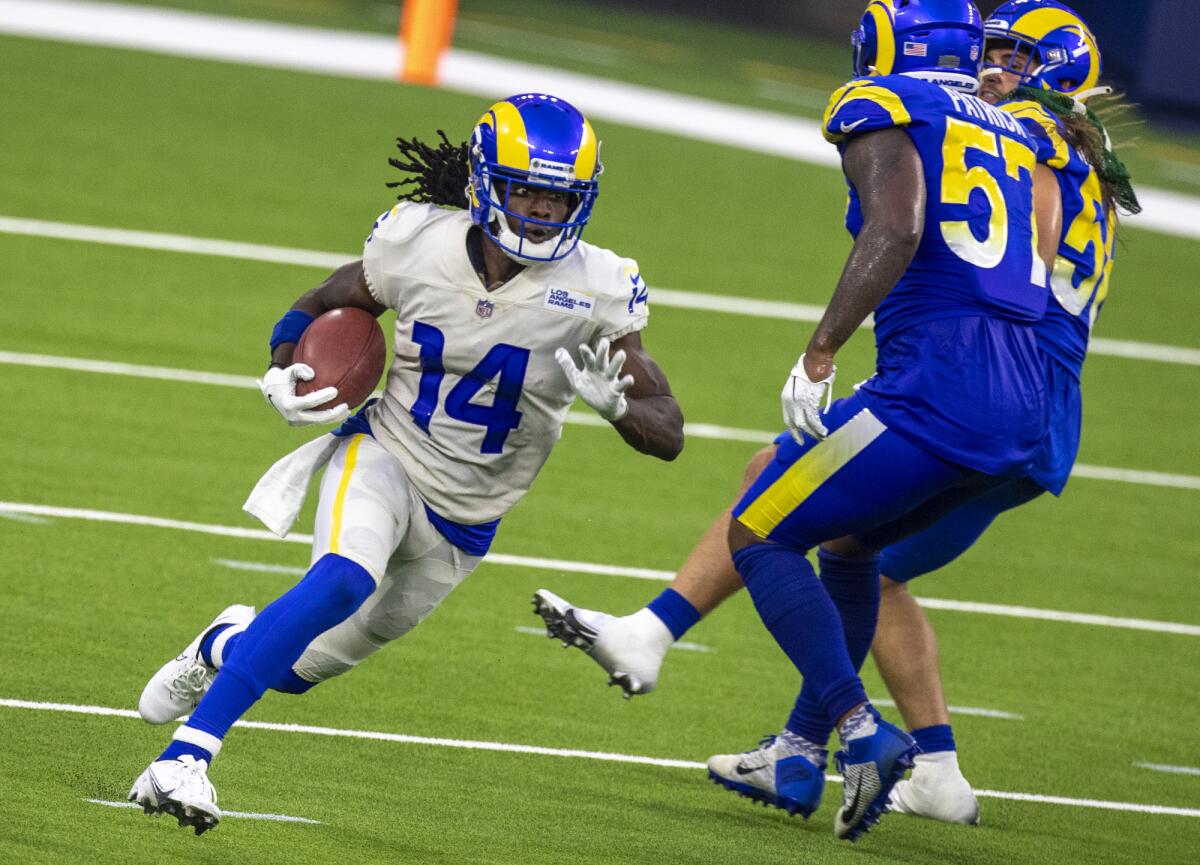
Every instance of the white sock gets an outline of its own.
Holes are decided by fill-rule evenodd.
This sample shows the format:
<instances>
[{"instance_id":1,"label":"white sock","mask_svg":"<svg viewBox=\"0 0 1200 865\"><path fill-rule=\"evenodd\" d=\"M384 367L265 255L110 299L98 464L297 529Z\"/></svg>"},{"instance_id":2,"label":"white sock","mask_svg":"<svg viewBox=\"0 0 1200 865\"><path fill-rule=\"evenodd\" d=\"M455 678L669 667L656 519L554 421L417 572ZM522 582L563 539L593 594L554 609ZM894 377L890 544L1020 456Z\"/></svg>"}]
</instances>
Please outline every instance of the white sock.
<instances>
[{"instance_id":1,"label":"white sock","mask_svg":"<svg viewBox=\"0 0 1200 865\"><path fill-rule=\"evenodd\" d=\"M647 649L656 650L664 654L675 641L671 631L654 612L647 608L643 608L628 616L622 617L624 623L645 645Z\"/></svg>"}]
</instances>

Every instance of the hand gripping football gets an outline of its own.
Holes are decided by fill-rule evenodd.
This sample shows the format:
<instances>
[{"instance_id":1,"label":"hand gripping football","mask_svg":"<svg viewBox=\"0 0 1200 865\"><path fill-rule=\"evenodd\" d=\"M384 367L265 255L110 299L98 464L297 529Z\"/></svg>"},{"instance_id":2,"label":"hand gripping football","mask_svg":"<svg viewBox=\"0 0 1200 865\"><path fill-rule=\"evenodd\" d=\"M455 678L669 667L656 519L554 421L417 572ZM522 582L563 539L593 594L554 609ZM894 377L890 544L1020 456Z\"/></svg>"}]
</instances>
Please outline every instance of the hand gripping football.
<instances>
[{"instance_id":1,"label":"hand gripping football","mask_svg":"<svg viewBox=\"0 0 1200 865\"><path fill-rule=\"evenodd\" d=\"M325 409L344 403L353 408L365 401L379 384L386 363L386 344L382 329L374 316L364 310L352 307L345 307L328 311L317 318L303 333L294 351L293 362L305 363L315 371L315 377L310 381L297 382L296 394L304 395L329 386L337 387L338 397L317 408Z\"/></svg>"}]
</instances>

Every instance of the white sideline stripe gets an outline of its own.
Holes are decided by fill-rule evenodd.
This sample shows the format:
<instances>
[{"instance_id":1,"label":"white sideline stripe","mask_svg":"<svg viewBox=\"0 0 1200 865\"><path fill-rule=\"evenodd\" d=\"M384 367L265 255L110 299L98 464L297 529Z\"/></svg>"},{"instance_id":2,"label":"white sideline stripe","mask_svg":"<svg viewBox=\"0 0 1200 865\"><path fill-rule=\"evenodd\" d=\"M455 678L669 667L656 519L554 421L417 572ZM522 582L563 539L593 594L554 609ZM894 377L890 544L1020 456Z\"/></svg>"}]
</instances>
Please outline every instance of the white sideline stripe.
<instances>
[{"instance_id":1,"label":"white sideline stripe","mask_svg":"<svg viewBox=\"0 0 1200 865\"><path fill-rule=\"evenodd\" d=\"M1012 801L1062 805L1106 810L1143 813L1160 815L1200 817L1200 809L1118 802L1105 800L1085 799L981 789L976 789L975 793L977 797L995 798Z\"/></svg>"},{"instance_id":2,"label":"white sideline stripe","mask_svg":"<svg viewBox=\"0 0 1200 865\"><path fill-rule=\"evenodd\" d=\"M706 769L706 764L700 762L585 750L551 748L507 743L415 736L403 734L278 723L237 721L234 726L265 731L306 734L498 752L505 752L686 769ZM976 790L978 796L1018 801L1175 816L1200 817L1200 809L1184 808L1104 800L1086 799L1002 791ZM135 711L99 706L42 702L0 698L0 707L91 715L139 718ZM840 784L843 779L837 775L826 775L827 779Z\"/></svg>"},{"instance_id":3,"label":"white sideline stripe","mask_svg":"<svg viewBox=\"0 0 1200 865\"><path fill-rule=\"evenodd\" d=\"M290 25L171 10L72 0L0 0L0 32L34 38L60 40L260 66L359 78L395 80L404 54L395 36ZM817 121L775 112L751 108L451 48L441 67L442 88L494 100L508 94L533 90L561 95L592 117L695 140L724 145L831 168L839 166L837 150L823 140ZM1192 239L1200 239L1200 200L1192 196L1150 187L1138 187L1144 213L1127 219L1137 228Z\"/></svg>"},{"instance_id":4,"label":"white sideline stripe","mask_svg":"<svg viewBox=\"0 0 1200 865\"><path fill-rule=\"evenodd\" d=\"M11 520L11 521L42 525L48 524L52 521L45 518L19 513L14 513L0 512L0 518Z\"/></svg>"},{"instance_id":5,"label":"white sideline stripe","mask_svg":"<svg viewBox=\"0 0 1200 865\"><path fill-rule=\"evenodd\" d=\"M6 351L0 350L0 363L45 368L233 387L248 389L258 388L254 377L56 356ZM1200 490L1200 477L1187 475L1099 466L1077 463L1072 469L1072 476L1091 479L1160 487ZM704 439L767 444L778 434L773 431L741 429L711 424L687 422L684 426L685 436ZM609 426L608 422L591 412L569 412L565 422L575 425L600 428ZM651 572L647 578L658 579L657 572Z\"/></svg>"},{"instance_id":6,"label":"white sideline stripe","mask_svg":"<svg viewBox=\"0 0 1200 865\"><path fill-rule=\"evenodd\" d=\"M308 570L303 567L254 562L218 558L213 558L212 563L224 567L236 570L251 572L268 573L295 576L303 576Z\"/></svg>"},{"instance_id":7,"label":"white sideline stripe","mask_svg":"<svg viewBox=\"0 0 1200 865\"><path fill-rule=\"evenodd\" d=\"M1133 766L1164 773L1190 775L1193 776L1200 776L1200 768L1143 762L1134 762Z\"/></svg>"},{"instance_id":8,"label":"white sideline stripe","mask_svg":"<svg viewBox=\"0 0 1200 865\"><path fill-rule=\"evenodd\" d=\"M670 646L670 649L675 650L690 651L702 653L717 653L716 649L705 645L687 641L677 641ZM549 636L545 628L541 628L529 626L516 626L514 630L520 633L545 638ZM877 703L880 701L873 701Z\"/></svg>"},{"instance_id":9,"label":"white sideline stripe","mask_svg":"<svg viewBox=\"0 0 1200 865\"><path fill-rule=\"evenodd\" d=\"M917 598L921 606L930 609L1023 618L1077 624L1148 631L1200 637L1200 626L1168 622L1041 609L1025 607L929 598Z\"/></svg>"},{"instance_id":10,"label":"white sideline stripe","mask_svg":"<svg viewBox=\"0 0 1200 865\"><path fill-rule=\"evenodd\" d=\"M0 233L98 243L118 246L334 269L356 258L357 254L313 251L168 234L0 216ZM825 311L817 305L710 294L654 287L653 302L658 306L780 320L816 323ZM1090 341L1089 353L1123 358L1200 366L1200 349L1114 339L1095 338ZM868 329L872 322L869 318L863 327Z\"/></svg>"},{"instance_id":11,"label":"white sideline stripe","mask_svg":"<svg viewBox=\"0 0 1200 865\"><path fill-rule=\"evenodd\" d=\"M998 719L1024 721L1026 716L1020 714L999 710L977 707L947 705L947 709L949 713ZM889 699L879 699L870 697L871 703L878 706L896 707L896 703Z\"/></svg>"},{"instance_id":12,"label":"white sideline stripe","mask_svg":"<svg viewBox=\"0 0 1200 865\"><path fill-rule=\"evenodd\" d=\"M264 529L252 529L199 523L115 512L0 501L0 512L28 514L181 530L234 538L312 544L312 535L293 533L282 539ZM994 604L921 597L917 599L922 606L935 609L1148 631L1200 637L1200 626L1194 625ZM489 563L552 570L671 581L675 572L533 557L489 553L482 564ZM234 560L217 560L227 566L238 567L246 563L229 564Z\"/></svg>"},{"instance_id":13,"label":"white sideline stripe","mask_svg":"<svg viewBox=\"0 0 1200 865\"><path fill-rule=\"evenodd\" d=\"M321 821L300 817L287 815L232 811L221 808L222 818L228 817L244 819L284 822L317 825L321 825ZM115 808L141 809L139 804L131 802L122 802L88 798L81 800L90 803Z\"/></svg>"},{"instance_id":14,"label":"white sideline stripe","mask_svg":"<svg viewBox=\"0 0 1200 865\"><path fill-rule=\"evenodd\" d=\"M669 582L674 576L673 572L641 568L633 568L555 559L519 556L500 553L489 553L481 564L508 565L566 572L625 577ZM302 575L307 572L305 568L223 559L213 559L214 563L231 569L293 575ZM311 535L289 535L286 540L291 541L295 538L304 538L304 543L311 543Z\"/></svg>"}]
</instances>

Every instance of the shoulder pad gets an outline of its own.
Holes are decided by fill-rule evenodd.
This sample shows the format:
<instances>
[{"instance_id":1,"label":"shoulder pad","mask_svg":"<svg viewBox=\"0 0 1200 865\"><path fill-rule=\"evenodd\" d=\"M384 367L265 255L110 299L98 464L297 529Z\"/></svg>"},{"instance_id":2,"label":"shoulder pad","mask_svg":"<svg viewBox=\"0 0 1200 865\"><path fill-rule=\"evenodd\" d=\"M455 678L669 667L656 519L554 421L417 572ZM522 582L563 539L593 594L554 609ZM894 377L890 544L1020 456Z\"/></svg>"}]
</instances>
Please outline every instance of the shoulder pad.
<instances>
[{"instance_id":1,"label":"shoulder pad","mask_svg":"<svg viewBox=\"0 0 1200 865\"><path fill-rule=\"evenodd\" d=\"M410 239L435 216L447 212L432 204L422 204L410 202L400 202L384 213L375 220L372 230L365 243L369 245L376 237L389 243L401 243Z\"/></svg>"},{"instance_id":2,"label":"shoulder pad","mask_svg":"<svg viewBox=\"0 0 1200 865\"><path fill-rule=\"evenodd\" d=\"M833 93L824 116L823 133L826 139L832 143L839 143L852 134L906 126L912 122L911 114L894 82L870 78L853 80Z\"/></svg>"},{"instance_id":3,"label":"shoulder pad","mask_svg":"<svg viewBox=\"0 0 1200 865\"><path fill-rule=\"evenodd\" d=\"M999 106L1016 117L1034 141L1038 162L1046 164L1049 168L1060 169L1066 167L1070 159L1070 150L1064 137L1059 118L1039 102L1031 100L1023 100L1004 103Z\"/></svg>"}]
</instances>

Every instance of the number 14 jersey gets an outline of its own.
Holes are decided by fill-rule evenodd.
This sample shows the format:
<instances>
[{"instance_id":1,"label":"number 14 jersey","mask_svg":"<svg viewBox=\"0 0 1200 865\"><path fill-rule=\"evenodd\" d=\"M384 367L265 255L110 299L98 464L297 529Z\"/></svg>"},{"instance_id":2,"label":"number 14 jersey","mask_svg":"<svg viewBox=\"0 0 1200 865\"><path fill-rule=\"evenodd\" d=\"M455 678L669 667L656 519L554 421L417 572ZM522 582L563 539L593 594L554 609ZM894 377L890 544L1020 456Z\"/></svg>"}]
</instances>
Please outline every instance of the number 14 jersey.
<instances>
[{"instance_id":1,"label":"number 14 jersey","mask_svg":"<svg viewBox=\"0 0 1200 865\"><path fill-rule=\"evenodd\" d=\"M397 313L393 353L383 398L367 412L375 438L399 459L420 495L438 516L459 524L478 525L506 514L527 491L558 439L574 394L554 357L557 347L567 348L578 365L578 347L641 330L648 320L647 290L635 262L584 242L563 260L529 267L491 293L484 289L468 257L466 239L473 222L466 212L407 202L382 215L364 246L363 265L371 295Z\"/></svg>"}]
</instances>

